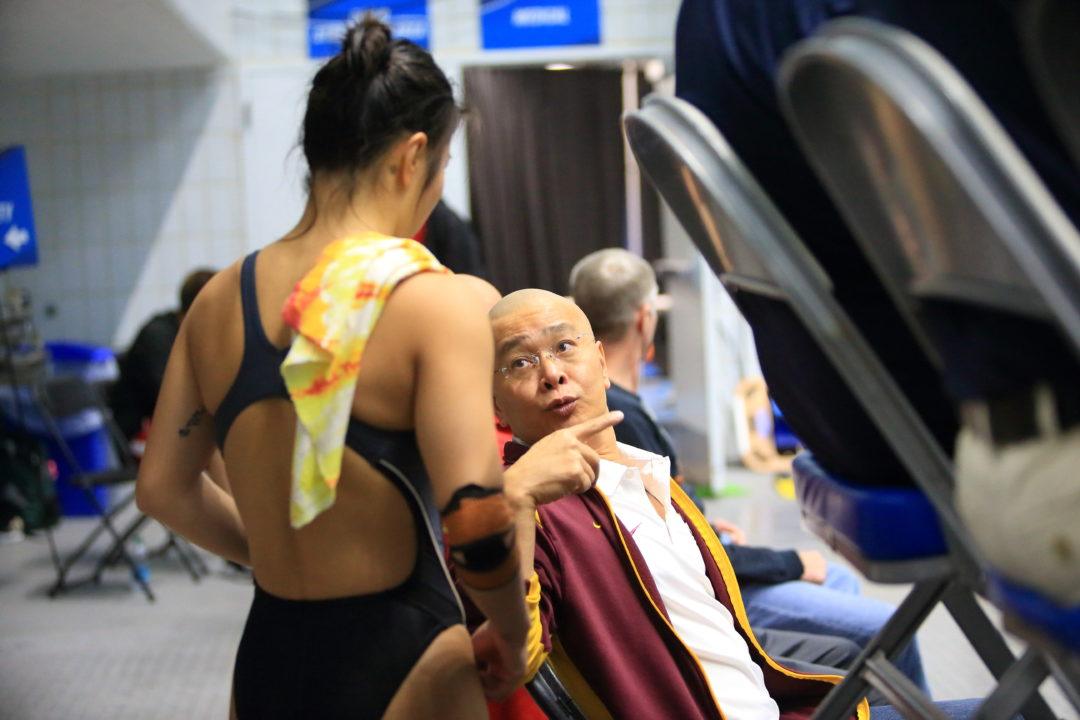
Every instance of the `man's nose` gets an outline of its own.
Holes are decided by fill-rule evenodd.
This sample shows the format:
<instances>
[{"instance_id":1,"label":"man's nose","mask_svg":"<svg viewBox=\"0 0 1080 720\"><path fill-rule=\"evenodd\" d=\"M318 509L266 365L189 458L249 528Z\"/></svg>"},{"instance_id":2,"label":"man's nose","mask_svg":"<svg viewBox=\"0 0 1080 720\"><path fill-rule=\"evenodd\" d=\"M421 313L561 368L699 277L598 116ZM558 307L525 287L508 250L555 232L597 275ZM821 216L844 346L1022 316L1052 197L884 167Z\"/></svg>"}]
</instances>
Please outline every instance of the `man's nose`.
<instances>
[{"instance_id":1,"label":"man's nose","mask_svg":"<svg viewBox=\"0 0 1080 720\"><path fill-rule=\"evenodd\" d=\"M545 389L551 390L559 385L565 384L567 380L561 365L553 356L546 354L541 354L539 368L541 376Z\"/></svg>"}]
</instances>

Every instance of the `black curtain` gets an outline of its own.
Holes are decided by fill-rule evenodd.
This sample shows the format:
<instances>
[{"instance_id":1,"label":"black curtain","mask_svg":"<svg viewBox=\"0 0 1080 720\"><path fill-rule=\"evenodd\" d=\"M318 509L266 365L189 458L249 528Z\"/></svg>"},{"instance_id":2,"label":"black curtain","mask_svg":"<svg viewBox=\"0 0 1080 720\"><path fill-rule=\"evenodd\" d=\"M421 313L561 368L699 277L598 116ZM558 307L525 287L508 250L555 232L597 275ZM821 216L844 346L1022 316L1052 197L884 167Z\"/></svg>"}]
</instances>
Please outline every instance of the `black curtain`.
<instances>
[{"instance_id":1,"label":"black curtain","mask_svg":"<svg viewBox=\"0 0 1080 720\"><path fill-rule=\"evenodd\" d=\"M596 249L625 245L625 198L623 145L621 127L621 70L601 68L556 72L539 69L471 68L464 71L472 219L482 241L491 281L504 293L527 287L538 287L565 294L570 269L577 260Z\"/></svg>"}]
</instances>

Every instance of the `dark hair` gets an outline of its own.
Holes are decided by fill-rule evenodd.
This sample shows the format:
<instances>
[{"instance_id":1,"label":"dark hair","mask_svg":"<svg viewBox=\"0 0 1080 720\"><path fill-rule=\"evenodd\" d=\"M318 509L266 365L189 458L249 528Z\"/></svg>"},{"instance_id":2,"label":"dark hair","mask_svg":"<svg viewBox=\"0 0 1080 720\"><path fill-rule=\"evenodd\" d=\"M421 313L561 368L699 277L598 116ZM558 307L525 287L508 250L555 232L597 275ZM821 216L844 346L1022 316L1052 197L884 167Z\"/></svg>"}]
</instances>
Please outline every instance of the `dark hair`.
<instances>
[{"instance_id":1,"label":"dark hair","mask_svg":"<svg viewBox=\"0 0 1080 720\"><path fill-rule=\"evenodd\" d=\"M190 308L199 292L215 274L214 270L207 268L201 268L193 271L186 276L183 281L179 292L180 306L181 313L186 313Z\"/></svg>"},{"instance_id":2,"label":"dark hair","mask_svg":"<svg viewBox=\"0 0 1080 720\"><path fill-rule=\"evenodd\" d=\"M404 133L424 132L429 138L429 152L441 150L449 140L460 116L449 81L428 52L408 40L392 38L389 27L369 14L347 29L340 52L321 67L314 77L303 124L302 147L313 179L318 173L346 171L353 175L365 169ZM438 165L432 160L427 182L434 177Z\"/></svg>"}]
</instances>

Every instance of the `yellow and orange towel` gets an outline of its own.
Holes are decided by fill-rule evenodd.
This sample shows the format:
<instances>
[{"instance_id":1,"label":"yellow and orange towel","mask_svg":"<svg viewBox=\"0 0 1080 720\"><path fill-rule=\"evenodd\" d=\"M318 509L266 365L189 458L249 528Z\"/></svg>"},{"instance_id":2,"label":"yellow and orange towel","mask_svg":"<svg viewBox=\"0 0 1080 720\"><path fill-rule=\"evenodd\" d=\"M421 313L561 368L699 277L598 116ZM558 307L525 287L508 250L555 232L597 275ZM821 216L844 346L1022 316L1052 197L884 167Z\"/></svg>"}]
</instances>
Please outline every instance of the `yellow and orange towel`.
<instances>
[{"instance_id":1,"label":"yellow and orange towel","mask_svg":"<svg viewBox=\"0 0 1080 720\"><path fill-rule=\"evenodd\" d=\"M286 302L282 318L297 334L280 369L297 414L290 503L290 522L295 529L304 526L333 504L342 463L343 448L363 352L389 295L400 281L422 271L448 272L427 249L413 240L389 237L375 232L336 241L326 248L313 268L301 279Z\"/></svg>"}]
</instances>

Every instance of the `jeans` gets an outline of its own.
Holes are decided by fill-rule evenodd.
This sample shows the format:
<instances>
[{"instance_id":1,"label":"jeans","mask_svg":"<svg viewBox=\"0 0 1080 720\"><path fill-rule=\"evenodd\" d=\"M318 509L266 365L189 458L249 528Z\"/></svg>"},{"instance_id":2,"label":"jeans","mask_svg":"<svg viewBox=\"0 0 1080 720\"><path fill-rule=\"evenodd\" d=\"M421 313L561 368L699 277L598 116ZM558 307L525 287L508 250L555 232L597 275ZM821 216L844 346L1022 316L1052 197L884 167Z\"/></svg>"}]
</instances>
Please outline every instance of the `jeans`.
<instances>
[{"instance_id":1,"label":"jeans","mask_svg":"<svg viewBox=\"0 0 1080 720\"><path fill-rule=\"evenodd\" d=\"M787 630L836 636L849 639L864 648L889 619L896 608L886 603L859 595L859 582L857 576L844 566L829 563L825 584L820 585L803 581L793 581L771 585L748 584L740 589L752 628ZM895 658L897 668L925 692L929 692L917 645L915 640Z\"/></svg>"},{"instance_id":2,"label":"jeans","mask_svg":"<svg viewBox=\"0 0 1080 720\"><path fill-rule=\"evenodd\" d=\"M966 699L940 702L935 703L938 709L942 711L950 720L968 720L972 717L982 701L978 699ZM903 715L892 706L872 706L870 714L870 720L904 720Z\"/></svg>"}]
</instances>

